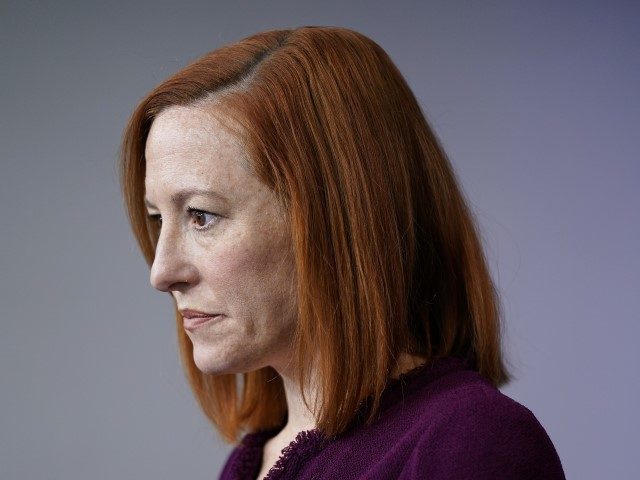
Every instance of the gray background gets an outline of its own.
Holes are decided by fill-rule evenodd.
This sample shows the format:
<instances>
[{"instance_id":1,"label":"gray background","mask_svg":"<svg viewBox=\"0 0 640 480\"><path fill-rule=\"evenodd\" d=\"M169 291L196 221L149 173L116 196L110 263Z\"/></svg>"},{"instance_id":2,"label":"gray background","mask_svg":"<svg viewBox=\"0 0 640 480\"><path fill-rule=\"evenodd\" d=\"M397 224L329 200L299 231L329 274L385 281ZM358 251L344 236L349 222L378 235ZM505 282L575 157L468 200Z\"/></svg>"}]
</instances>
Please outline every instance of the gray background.
<instances>
[{"instance_id":1,"label":"gray background","mask_svg":"<svg viewBox=\"0 0 640 480\"><path fill-rule=\"evenodd\" d=\"M150 288L147 269L126 223L115 168L121 132L136 102L160 81L206 52L260 30L313 24L347 26L368 35L385 48L403 72L447 150L480 224L490 264L503 299L507 328L506 345L518 379L502 391L531 409L552 437L569 479L640 478L637 456L639 447L638 306L640 259L638 252L640 167L636 151L640 116L640 9L637 2L544 1L348 2L343 1L183 2L0 1L0 155L0 272L0 479L215 478L229 452L199 411L179 367L170 299Z\"/></svg>"}]
</instances>

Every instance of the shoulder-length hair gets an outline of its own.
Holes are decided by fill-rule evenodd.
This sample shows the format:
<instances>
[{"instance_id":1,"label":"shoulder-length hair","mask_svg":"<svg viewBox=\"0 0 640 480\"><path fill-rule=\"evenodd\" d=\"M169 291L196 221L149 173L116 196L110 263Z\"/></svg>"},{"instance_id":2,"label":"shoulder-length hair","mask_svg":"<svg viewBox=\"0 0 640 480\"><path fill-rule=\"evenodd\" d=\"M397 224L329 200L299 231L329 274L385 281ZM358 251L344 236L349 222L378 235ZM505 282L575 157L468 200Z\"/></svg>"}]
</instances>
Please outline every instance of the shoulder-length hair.
<instances>
[{"instance_id":1,"label":"shoulder-length hair","mask_svg":"<svg viewBox=\"0 0 640 480\"><path fill-rule=\"evenodd\" d=\"M301 389L311 370L311 359L322 383L317 428L330 437L345 431L365 399L374 399L366 423L372 422L383 391L402 351L431 360L455 355L470 358L475 369L497 387L512 380L503 362L499 301L485 259L478 231L449 161L404 78L381 47L362 34L338 27L304 27L260 33L206 54L153 89L137 106L124 132L120 163L123 193L133 231L149 266L153 261L158 233L147 219L144 203L145 144L153 119L165 108L176 105L196 105L210 98L223 98L224 110L240 127L254 173L274 191L288 215L297 272L298 323L294 339L294 353ZM182 316L176 310L177 332L183 365L201 408L227 442L236 441L242 430L254 431L278 426L288 413L282 380L271 366L243 374L241 386L237 374L212 376L199 371L192 358L192 346L182 327Z\"/></svg>"}]
</instances>

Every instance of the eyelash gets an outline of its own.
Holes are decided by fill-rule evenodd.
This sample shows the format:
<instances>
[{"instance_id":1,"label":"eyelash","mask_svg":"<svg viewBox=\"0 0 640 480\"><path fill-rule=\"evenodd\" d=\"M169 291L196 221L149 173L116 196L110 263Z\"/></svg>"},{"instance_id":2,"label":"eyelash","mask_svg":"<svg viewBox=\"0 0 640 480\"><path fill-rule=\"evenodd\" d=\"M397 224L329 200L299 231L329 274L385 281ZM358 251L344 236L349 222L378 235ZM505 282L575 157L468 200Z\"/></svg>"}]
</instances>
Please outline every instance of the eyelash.
<instances>
[{"instance_id":1,"label":"eyelash","mask_svg":"<svg viewBox=\"0 0 640 480\"><path fill-rule=\"evenodd\" d=\"M210 221L204 226L201 227L197 226L193 227L200 232L205 231L212 227L219 215L214 213L199 209L189 206L187 209L188 214L195 219L195 214L211 215L215 218ZM149 219L153 222L155 222L159 225L161 225L162 221L161 215L157 214L148 215Z\"/></svg>"}]
</instances>

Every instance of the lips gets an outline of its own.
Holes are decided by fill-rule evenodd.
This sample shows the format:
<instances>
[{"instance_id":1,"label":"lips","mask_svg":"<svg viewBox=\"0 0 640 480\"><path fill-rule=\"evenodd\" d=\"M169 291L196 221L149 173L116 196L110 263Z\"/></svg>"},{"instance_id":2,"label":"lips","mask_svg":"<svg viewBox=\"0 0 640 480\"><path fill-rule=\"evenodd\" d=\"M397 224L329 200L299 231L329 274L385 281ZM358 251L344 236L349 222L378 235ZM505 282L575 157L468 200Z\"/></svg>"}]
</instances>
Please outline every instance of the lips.
<instances>
[{"instance_id":1,"label":"lips","mask_svg":"<svg viewBox=\"0 0 640 480\"><path fill-rule=\"evenodd\" d=\"M210 313L194 310L189 309L185 309L180 311L183 317L183 323L186 330L192 331L221 317L222 317L222 314L214 313Z\"/></svg>"}]
</instances>

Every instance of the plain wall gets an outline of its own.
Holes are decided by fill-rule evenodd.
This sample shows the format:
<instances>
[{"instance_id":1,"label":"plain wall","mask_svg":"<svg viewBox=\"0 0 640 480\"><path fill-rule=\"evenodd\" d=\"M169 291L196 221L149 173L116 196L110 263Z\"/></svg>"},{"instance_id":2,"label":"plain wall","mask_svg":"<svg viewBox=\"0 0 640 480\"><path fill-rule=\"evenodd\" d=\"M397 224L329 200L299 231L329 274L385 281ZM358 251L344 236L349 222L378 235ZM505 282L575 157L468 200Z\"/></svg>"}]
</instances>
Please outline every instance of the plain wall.
<instances>
[{"instance_id":1,"label":"plain wall","mask_svg":"<svg viewBox=\"0 0 640 480\"><path fill-rule=\"evenodd\" d=\"M504 341L517 379L502 391L531 409L546 429L557 449L569 479L640 478L637 460L640 400L638 338L640 168L637 151L640 111L640 9L635 1L483 1L396 2L206 1L73 2L2 1L0 5L0 301L0 479L216 478L231 448L221 442L198 408L180 369L170 298L151 289L148 268L137 248L125 216L115 169L122 130L136 103L155 85L204 53L258 31L306 25L339 25L360 31L381 44L403 72L450 157L481 228L488 259L503 300L507 334Z\"/></svg>"}]
</instances>

